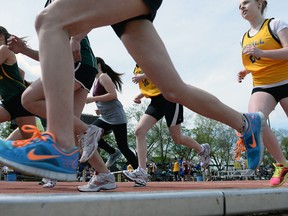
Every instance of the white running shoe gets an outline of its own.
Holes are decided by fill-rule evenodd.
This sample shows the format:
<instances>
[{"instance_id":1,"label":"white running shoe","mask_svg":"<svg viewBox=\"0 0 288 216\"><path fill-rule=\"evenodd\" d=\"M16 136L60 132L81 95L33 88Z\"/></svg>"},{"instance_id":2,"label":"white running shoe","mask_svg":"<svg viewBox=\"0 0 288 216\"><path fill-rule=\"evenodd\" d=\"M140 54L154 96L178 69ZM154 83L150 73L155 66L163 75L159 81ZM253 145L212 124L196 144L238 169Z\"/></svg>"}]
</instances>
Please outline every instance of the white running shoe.
<instances>
[{"instance_id":1,"label":"white running shoe","mask_svg":"<svg viewBox=\"0 0 288 216\"><path fill-rule=\"evenodd\" d=\"M79 161L82 163L83 163L90 159L91 157L97 149L98 147L98 142L101 138L102 135L104 131L103 129L98 127L94 125L89 125L87 131L82 134L78 135L78 140L79 146L82 150L82 155Z\"/></svg>"},{"instance_id":2,"label":"white running shoe","mask_svg":"<svg viewBox=\"0 0 288 216\"><path fill-rule=\"evenodd\" d=\"M81 192L98 192L101 190L111 190L116 188L117 187L116 185L115 178L113 173L100 173L97 175L94 174L94 175L86 185L78 186L78 190Z\"/></svg>"},{"instance_id":3,"label":"white running shoe","mask_svg":"<svg viewBox=\"0 0 288 216\"><path fill-rule=\"evenodd\" d=\"M55 179L46 179L47 181L44 185L43 183L43 188L54 188L56 186L57 180Z\"/></svg>"},{"instance_id":4,"label":"white running shoe","mask_svg":"<svg viewBox=\"0 0 288 216\"><path fill-rule=\"evenodd\" d=\"M115 151L115 153L114 154L110 154L108 159L106 163L107 164L105 164L108 169L114 164L121 155L121 154L120 150L116 148Z\"/></svg>"},{"instance_id":5,"label":"white running shoe","mask_svg":"<svg viewBox=\"0 0 288 216\"><path fill-rule=\"evenodd\" d=\"M144 173L138 166L138 168L132 171L132 172L127 170L123 170L123 173L124 175L127 179L136 183L135 186L138 187L140 186L138 185L145 186L146 186L148 180L148 176L145 171Z\"/></svg>"},{"instance_id":6,"label":"white running shoe","mask_svg":"<svg viewBox=\"0 0 288 216\"><path fill-rule=\"evenodd\" d=\"M210 157L210 145L206 143L207 144L201 144L201 145L203 149L198 155L200 156L200 165L202 168L206 168L209 164L211 160Z\"/></svg>"},{"instance_id":7,"label":"white running shoe","mask_svg":"<svg viewBox=\"0 0 288 216\"><path fill-rule=\"evenodd\" d=\"M47 183L49 180L48 178L42 178L42 180L37 184L42 185L43 185Z\"/></svg>"}]
</instances>

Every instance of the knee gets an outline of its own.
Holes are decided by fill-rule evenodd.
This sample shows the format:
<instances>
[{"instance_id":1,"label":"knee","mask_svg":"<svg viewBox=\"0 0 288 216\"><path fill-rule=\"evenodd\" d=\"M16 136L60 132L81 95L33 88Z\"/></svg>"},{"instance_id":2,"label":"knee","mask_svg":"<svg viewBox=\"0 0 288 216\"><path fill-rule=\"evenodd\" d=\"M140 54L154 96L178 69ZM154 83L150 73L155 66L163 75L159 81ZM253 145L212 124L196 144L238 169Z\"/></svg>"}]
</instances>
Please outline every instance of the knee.
<instances>
[{"instance_id":1,"label":"knee","mask_svg":"<svg viewBox=\"0 0 288 216\"><path fill-rule=\"evenodd\" d=\"M28 91L24 91L23 95L22 93L21 102L23 107L30 112L31 112L31 97L29 97L29 93Z\"/></svg>"},{"instance_id":2,"label":"knee","mask_svg":"<svg viewBox=\"0 0 288 216\"><path fill-rule=\"evenodd\" d=\"M182 137L177 135L178 136L172 136L172 138L175 144L181 144L182 142Z\"/></svg>"},{"instance_id":3,"label":"knee","mask_svg":"<svg viewBox=\"0 0 288 216\"><path fill-rule=\"evenodd\" d=\"M43 29L47 30L49 27L49 25L55 23L55 21L53 21L53 17L48 13L47 12L45 9L36 16L35 25L36 33L37 31L38 35L42 28Z\"/></svg>"},{"instance_id":4,"label":"knee","mask_svg":"<svg viewBox=\"0 0 288 216\"><path fill-rule=\"evenodd\" d=\"M137 137L141 137L146 136L146 134L147 132L140 127L136 127L135 132L135 136Z\"/></svg>"},{"instance_id":5,"label":"knee","mask_svg":"<svg viewBox=\"0 0 288 216\"><path fill-rule=\"evenodd\" d=\"M45 19L45 13L44 15L43 11L36 16L35 24L35 28L37 32L39 32L43 24L43 22Z\"/></svg>"},{"instance_id":6,"label":"knee","mask_svg":"<svg viewBox=\"0 0 288 216\"><path fill-rule=\"evenodd\" d=\"M162 93L163 97L167 100L175 103L178 103L179 96L176 95L178 94L174 91L170 91L168 90L163 92Z\"/></svg>"}]
</instances>

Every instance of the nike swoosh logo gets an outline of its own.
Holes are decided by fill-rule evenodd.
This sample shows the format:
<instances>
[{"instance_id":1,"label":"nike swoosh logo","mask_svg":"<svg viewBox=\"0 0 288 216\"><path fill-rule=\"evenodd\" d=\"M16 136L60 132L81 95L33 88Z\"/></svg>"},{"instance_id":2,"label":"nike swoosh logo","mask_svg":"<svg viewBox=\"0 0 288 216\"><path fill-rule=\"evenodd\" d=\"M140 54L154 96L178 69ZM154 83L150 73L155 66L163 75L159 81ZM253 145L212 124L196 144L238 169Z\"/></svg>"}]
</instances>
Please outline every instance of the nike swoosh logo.
<instances>
[{"instance_id":1,"label":"nike swoosh logo","mask_svg":"<svg viewBox=\"0 0 288 216\"><path fill-rule=\"evenodd\" d=\"M253 140L252 144L249 144L251 148L256 148L257 144L253 133L252 134L252 142Z\"/></svg>"},{"instance_id":2,"label":"nike swoosh logo","mask_svg":"<svg viewBox=\"0 0 288 216\"><path fill-rule=\"evenodd\" d=\"M51 159L60 157L61 156L46 155L37 155L33 152L35 152L35 149L33 149L30 151L29 152L27 156L29 160L35 161L40 160Z\"/></svg>"}]
</instances>

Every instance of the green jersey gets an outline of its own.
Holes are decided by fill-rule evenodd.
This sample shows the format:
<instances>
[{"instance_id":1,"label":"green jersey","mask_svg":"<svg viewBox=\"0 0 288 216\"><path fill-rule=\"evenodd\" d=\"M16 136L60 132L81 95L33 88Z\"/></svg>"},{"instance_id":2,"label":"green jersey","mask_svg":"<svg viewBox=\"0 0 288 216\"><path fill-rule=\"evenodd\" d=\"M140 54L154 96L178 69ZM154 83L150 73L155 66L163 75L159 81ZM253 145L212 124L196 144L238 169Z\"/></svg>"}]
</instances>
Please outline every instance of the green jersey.
<instances>
[{"instance_id":1,"label":"green jersey","mask_svg":"<svg viewBox=\"0 0 288 216\"><path fill-rule=\"evenodd\" d=\"M0 94L3 101L11 99L14 95L22 94L26 87L24 84L24 81L20 75L17 63L16 63L12 65L3 64L1 65L0 76Z\"/></svg>"},{"instance_id":2,"label":"green jersey","mask_svg":"<svg viewBox=\"0 0 288 216\"><path fill-rule=\"evenodd\" d=\"M81 56L82 58L81 63L84 64L91 66L97 69L97 66L96 59L91 48L89 40L87 36L85 36L81 41L80 43L81 47Z\"/></svg>"}]
</instances>

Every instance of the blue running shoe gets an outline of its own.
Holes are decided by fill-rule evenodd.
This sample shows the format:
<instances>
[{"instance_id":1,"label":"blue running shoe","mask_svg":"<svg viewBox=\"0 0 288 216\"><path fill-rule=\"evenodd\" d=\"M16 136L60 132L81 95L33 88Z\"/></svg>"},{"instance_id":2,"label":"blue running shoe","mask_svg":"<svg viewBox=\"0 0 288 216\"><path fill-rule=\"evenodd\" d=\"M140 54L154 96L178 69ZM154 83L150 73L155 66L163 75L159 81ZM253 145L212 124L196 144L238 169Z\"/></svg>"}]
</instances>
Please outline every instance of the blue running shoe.
<instances>
[{"instance_id":1,"label":"blue running shoe","mask_svg":"<svg viewBox=\"0 0 288 216\"><path fill-rule=\"evenodd\" d=\"M265 123L265 118L262 112L257 112L255 113L249 113L243 114L248 126L245 131L243 135L237 133L239 139L237 143L239 145L240 143L244 144L246 151L246 154L248 162L248 167L251 171L251 172L248 173L253 173L253 171L259 166L262 161L264 149L263 142L263 131Z\"/></svg>"},{"instance_id":2,"label":"blue running shoe","mask_svg":"<svg viewBox=\"0 0 288 216\"><path fill-rule=\"evenodd\" d=\"M6 141L0 140L0 163L4 164L11 168L20 172L38 176L65 181L72 181L76 180L76 170L78 166L79 154L78 148L76 146L71 152L64 152L60 147L55 141L54 135L48 132L44 132L39 135L33 139L30 139L22 141L12 141L10 140Z\"/></svg>"}]
</instances>

